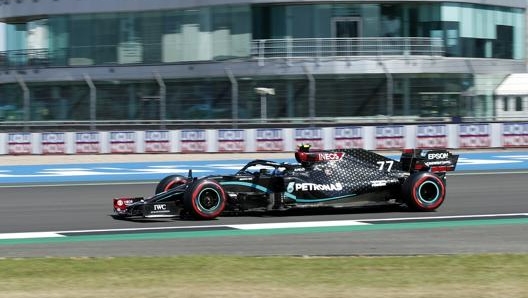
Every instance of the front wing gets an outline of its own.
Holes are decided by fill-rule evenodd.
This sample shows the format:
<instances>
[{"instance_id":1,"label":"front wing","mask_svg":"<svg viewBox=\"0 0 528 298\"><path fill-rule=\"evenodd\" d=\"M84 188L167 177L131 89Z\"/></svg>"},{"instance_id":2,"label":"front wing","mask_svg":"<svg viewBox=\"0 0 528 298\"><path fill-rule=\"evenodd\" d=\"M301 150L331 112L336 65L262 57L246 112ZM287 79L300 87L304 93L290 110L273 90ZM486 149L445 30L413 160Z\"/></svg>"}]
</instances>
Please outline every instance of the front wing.
<instances>
[{"instance_id":1,"label":"front wing","mask_svg":"<svg viewBox=\"0 0 528 298\"><path fill-rule=\"evenodd\" d=\"M161 202L145 202L143 198L136 197L134 198L118 198L114 199L113 216L118 218L135 217L153 218L160 217L172 217L179 216L182 209L181 204L177 204L173 201Z\"/></svg>"}]
</instances>

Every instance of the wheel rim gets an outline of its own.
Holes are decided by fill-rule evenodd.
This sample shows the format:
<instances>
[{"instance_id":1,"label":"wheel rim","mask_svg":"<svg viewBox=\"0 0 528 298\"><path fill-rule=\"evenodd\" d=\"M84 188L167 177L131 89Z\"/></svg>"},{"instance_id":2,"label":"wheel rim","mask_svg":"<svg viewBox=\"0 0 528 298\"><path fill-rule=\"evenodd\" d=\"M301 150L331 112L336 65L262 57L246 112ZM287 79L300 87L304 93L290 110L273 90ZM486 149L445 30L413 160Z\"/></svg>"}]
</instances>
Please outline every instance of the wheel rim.
<instances>
[{"instance_id":1,"label":"wheel rim","mask_svg":"<svg viewBox=\"0 0 528 298\"><path fill-rule=\"evenodd\" d=\"M207 213L211 213L218 209L221 204L221 197L220 193L216 190L212 188L206 188L201 190L196 198L196 205L201 212Z\"/></svg>"},{"instance_id":2,"label":"wheel rim","mask_svg":"<svg viewBox=\"0 0 528 298\"><path fill-rule=\"evenodd\" d=\"M428 205L433 203L439 199L441 191L440 190L437 184L432 181L426 181L420 185L417 192L419 200Z\"/></svg>"}]
</instances>

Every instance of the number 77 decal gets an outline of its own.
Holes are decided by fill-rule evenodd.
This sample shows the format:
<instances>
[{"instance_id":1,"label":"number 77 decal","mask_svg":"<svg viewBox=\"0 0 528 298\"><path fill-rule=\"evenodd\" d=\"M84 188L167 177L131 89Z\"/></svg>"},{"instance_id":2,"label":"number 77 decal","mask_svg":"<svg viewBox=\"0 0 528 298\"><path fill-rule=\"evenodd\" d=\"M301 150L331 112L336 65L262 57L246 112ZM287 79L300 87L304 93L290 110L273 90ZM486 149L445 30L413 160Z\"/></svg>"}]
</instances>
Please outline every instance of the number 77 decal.
<instances>
[{"instance_id":1,"label":"number 77 decal","mask_svg":"<svg viewBox=\"0 0 528 298\"><path fill-rule=\"evenodd\" d=\"M379 170L382 171L386 166L386 171L390 172L393 166L394 162L395 161L389 160L387 161L378 161L377 163L379 166Z\"/></svg>"}]
</instances>

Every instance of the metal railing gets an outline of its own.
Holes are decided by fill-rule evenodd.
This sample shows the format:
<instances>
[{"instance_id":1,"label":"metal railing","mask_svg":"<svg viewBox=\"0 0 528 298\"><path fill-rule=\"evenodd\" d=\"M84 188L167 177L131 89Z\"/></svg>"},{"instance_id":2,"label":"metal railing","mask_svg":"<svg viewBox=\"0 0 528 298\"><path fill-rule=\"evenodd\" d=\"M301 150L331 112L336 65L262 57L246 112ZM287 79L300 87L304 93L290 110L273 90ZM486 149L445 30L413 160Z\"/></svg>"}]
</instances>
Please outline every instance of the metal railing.
<instances>
[{"instance_id":1,"label":"metal railing","mask_svg":"<svg viewBox=\"0 0 528 298\"><path fill-rule=\"evenodd\" d=\"M372 56L390 56L394 55L401 56L417 55L424 56L445 56L442 38L410 37L385 37L383 38L313 38L291 39L265 39L252 41L252 51L251 55L261 61L265 59L282 58L290 59L307 58L330 58L349 57Z\"/></svg>"},{"instance_id":2,"label":"metal railing","mask_svg":"<svg viewBox=\"0 0 528 298\"><path fill-rule=\"evenodd\" d=\"M32 67L36 66L41 67L45 67L49 66L50 60L51 55L49 50L45 49L26 49L22 50L12 50L8 51L0 52L0 68L6 69L13 68Z\"/></svg>"},{"instance_id":3,"label":"metal railing","mask_svg":"<svg viewBox=\"0 0 528 298\"><path fill-rule=\"evenodd\" d=\"M305 117L291 118L268 119L266 123L262 123L259 119L239 119L235 121L231 119L183 120L115 120L83 121L68 120L46 121L0 121L0 132L17 132L26 131L30 132L51 131L105 131L129 129L143 130L158 129L216 129L239 128L243 129L250 128L279 128L316 127L372 125L391 125L424 124L477 123L487 123L524 122L528 121L527 117L463 117L455 119L454 117L434 117L400 116L389 117L381 115L379 116L363 117L317 117L311 120Z\"/></svg>"},{"instance_id":4,"label":"metal railing","mask_svg":"<svg viewBox=\"0 0 528 298\"><path fill-rule=\"evenodd\" d=\"M370 56L414 56L418 55L425 56L444 56L443 40L439 38L415 37L385 37L373 38L368 37L364 38L311 38L289 39L272 39L252 40L250 54L248 59L258 59L260 63L267 59L274 59L281 58L292 59L305 58L316 59L329 58L333 59L338 58ZM15 69L31 67L70 66L68 63L72 49L61 49L53 51L46 49L25 49L21 50L13 50L0 52L0 69ZM89 48L82 49L75 48L76 51L84 50L87 54L91 52ZM161 52L162 44L149 44L150 47L158 46ZM89 61L96 61L95 57L90 57ZM101 50L99 45L97 51L91 51L95 53ZM158 64L164 64L160 60ZM91 63L88 65L98 65ZM149 64L154 63L150 60Z\"/></svg>"}]
</instances>

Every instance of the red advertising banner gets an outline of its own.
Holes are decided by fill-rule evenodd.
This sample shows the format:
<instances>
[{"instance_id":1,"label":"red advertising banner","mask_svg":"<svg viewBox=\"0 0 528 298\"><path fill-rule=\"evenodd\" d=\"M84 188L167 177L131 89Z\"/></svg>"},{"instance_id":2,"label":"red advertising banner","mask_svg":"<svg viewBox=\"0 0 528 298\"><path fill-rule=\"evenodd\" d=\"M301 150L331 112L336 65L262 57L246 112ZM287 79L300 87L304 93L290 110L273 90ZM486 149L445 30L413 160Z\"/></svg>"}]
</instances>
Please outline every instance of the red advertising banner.
<instances>
[{"instance_id":1,"label":"red advertising banner","mask_svg":"<svg viewBox=\"0 0 528 298\"><path fill-rule=\"evenodd\" d=\"M76 153L85 154L95 154L100 152L100 148L99 133L97 132L77 132L75 135L75 147Z\"/></svg>"},{"instance_id":2,"label":"red advertising banner","mask_svg":"<svg viewBox=\"0 0 528 298\"><path fill-rule=\"evenodd\" d=\"M114 132L110 132L110 149L111 153L134 153L136 146L136 133L132 131L118 131Z\"/></svg>"},{"instance_id":3,"label":"red advertising banner","mask_svg":"<svg viewBox=\"0 0 528 298\"><path fill-rule=\"evenodd\" d=\"M206 131L204 130L182 130L180 136L180 144L181 152L185 153L198 152L207 152Z\"/></svg>"},{"instance_id":4,"label":"red advertising banner","mask_svg":"<svg viewBox=\"0 0 528 298\"><path fill-rule=\"evenodd\" d=\"M170 151L170 146L169 131L165 130L158 130L154 131L145 131L145 152L150 153L166 153Z\"/></svg>"},{"instance_id":5,"label":"red advertising banner","mask_svg":"<svg viewBox=\"0 0 528 298\"><path fill-rule=\"evenodd\" d=\"M398 125L393 126L377 126L375 131L376 149L400 149L404 148L405 144L404 135L404 126Z\"/></svg>"},{"instance_id":6,"label":"red advertising banner","mask_svg":"<svg viewBox=\"0 0 528 298\"><path fill-rule=\"evenodd\" d=\"M418 125L417 130L417 148L427 149L436 148L447 148L448 144L447 125Z\"/></svg>"},{"instance_id":7,"label":"red advertising banner","mask_svg":"<svg viewBox=\"0 0 528 298\"><path fill-rule=\"evenodd\" d=\"M296 128L294 134L295 144L296 148L303 144L309 144L312 150L324 150L323 132L321 128Z\"/></svg>"},{"instance_id":8,"label":"red advertising banner","mask_svg":"<svg viewBox=\"0 0 528 298\"><path fill-rule=\"evenodd\" d=\"M245 130L239 129L222 129L218 131L218 152L245 152Z\"/></svg>"},{"instance_id":9,"label":"red advertising banner","mask_svg":"<svg viewBox=\"0 0 528 298\"><path fill-rule=\"evenodd\" d=\"M362 127L336 127L334 130L334 148L339 149L363 148Z\"/></svg>"},{"instance_id":10,"label":"red advertising banner","mask_svg":"<svg viewBox=\"0 0 528 298\"><path fill-rule=\"evenodd\" d=\"M519 147L528 147L528 123L504 123L502 126L502 136L503 146L508 148Z\"/></svg>"},{"instance_id":11,"label":"red advertising banner","mask_svg":"<svg viewBox=\"0 0 528 298\"><path fill-rule=\"evenodd\" d=\"M479 148L490 147L491 143L490 130L489 124L459 124L459 148Z\"/></svg>"},{"instance_id":12,"label":"red advertising banner","mask_svg":"<svg viewBox=\"0 0 528 298\"><path fill-rule=\"evenodd\" d=\"M24 155L31 154L32 152L31 137L31 133L8 133L8 140L7 144L8 146L8 154L17 155Z\"/></svg>"},{"instance_id":13,"label":"red advertising banner","mask_svg":"<svg viewBox=\"0 0 528 298\"><path fill-rule=\"evenodd\" d=\"M283 129L257 129L256 134L257 132L256 139L256 150L260 152L279 152L284 150Z\"/></svg>"},{"instance_id":14,"label":"red advertising banner","mask_svg":"<svg viewBox=\"0 0 528 298\"><path fill-rule=\"evenodd\" d=\"M66 150L65 149L65 133L60 132L62 133L43 133L41 134L41 138L42 154L65 154Z\"/></svg>"}]
</instances>

